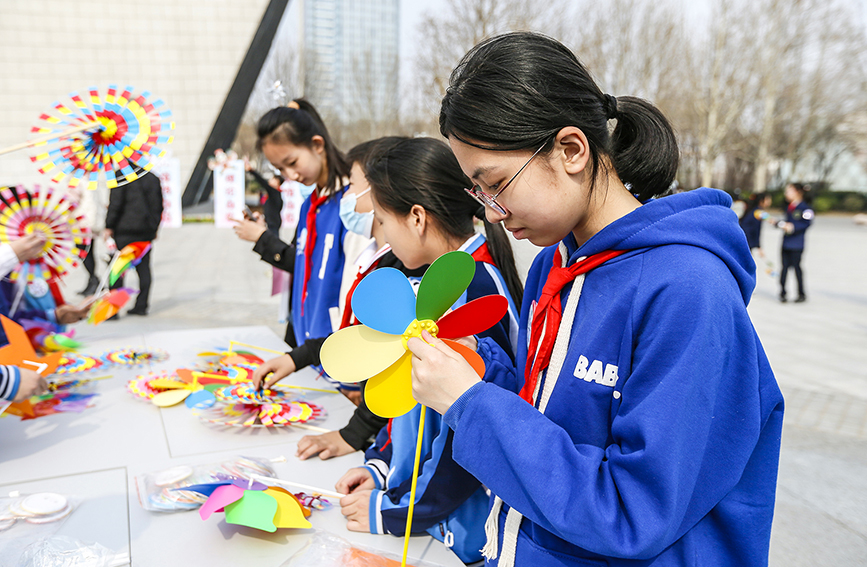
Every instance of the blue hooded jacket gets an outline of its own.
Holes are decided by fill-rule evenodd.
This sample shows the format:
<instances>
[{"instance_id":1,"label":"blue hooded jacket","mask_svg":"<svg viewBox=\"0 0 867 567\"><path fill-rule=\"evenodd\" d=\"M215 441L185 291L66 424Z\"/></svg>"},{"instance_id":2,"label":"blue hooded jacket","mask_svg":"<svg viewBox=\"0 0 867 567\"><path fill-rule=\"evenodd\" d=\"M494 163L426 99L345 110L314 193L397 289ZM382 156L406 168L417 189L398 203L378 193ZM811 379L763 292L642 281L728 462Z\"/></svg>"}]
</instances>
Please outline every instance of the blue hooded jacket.
<instances>
[{"instance_id":1,"label":"blue hooded jacket","mask_svg":"<svg viewBox=\"0 0 867 567\"><path fill-rule=\"evenodd\" d=\"M755 281L755 266L728 196L716 190L700 189L651 201L604 228L579 248L571 235L564 240L571 262L605 250L629 250L587 274L573 320L567 352L559 376L541 376L539 391L551 390L544 414L513 393L487 381L475 385L452 405L443 418L454 431L453 458L503 500L497 547L501 551L506 513L511 505L524 516L517 535L515 565L540 567L576 565L741 567L767 565L783 417L783 399L746 309ZM555 246L541 251L528 274L521 316L514 392L523 384L532 304L539 298L552 262ZM572 284L561 293L564 306Z\"/></svg>"}]
</instances>

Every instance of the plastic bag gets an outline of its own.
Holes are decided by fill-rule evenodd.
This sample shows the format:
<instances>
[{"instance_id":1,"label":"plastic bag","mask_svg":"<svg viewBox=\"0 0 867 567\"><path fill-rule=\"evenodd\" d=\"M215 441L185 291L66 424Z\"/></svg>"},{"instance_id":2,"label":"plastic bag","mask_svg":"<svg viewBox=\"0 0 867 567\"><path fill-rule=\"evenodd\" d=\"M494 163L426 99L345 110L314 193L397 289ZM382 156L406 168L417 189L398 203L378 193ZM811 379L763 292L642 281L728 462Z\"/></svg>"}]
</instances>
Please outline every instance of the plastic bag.
<instances>
[{"instance_id":1,"label":"plastic bag","mask_svg":"<svg viewBox=\"0 0 867 567\"><path fill-rule=\"evenodd\" d=\"M119 567L130 563L129 553L117 553L98 543L87 544L77 539L65 536L57 536L49 538L45 538L30 545L23 553L19 564L25 567Z\"/></svg>"},{"instance_id":2,"label":"plastic bag","mask_svg":"<svg viewBox=\"0 0 867 567\"><path fill-rule=\"evenodd\" d=\"M55 534L78 505L76 499L53 493L22 494L14 492L7 497L0 498L0 558L5 566L9 560L8 565L21 565L20 558L28 546ZM43 512L34 514L30 511ZM57 506L61 509L54 511Z\"/></svg>"},{"instance_id":3,"label":"plastic bag","mask_svg":"<svg viewBox=\"0 0 867 567\"><path fill-rule=\"evenodd\" d=\"M316 530L310 538L305 546L279 567L401 567L401 556L352 544L348 541L336 535L326 531ZM424 561L413 561L407 563L407 567L434 567L432 563Z\"/></svg>"},{"instance_id":4,"label":"plastic bag","mask_svg":"<svg viewBox=\"0 0 867 567\"><path fill-rule=\"evenodd\" d=\"M235 459L213 464L194 466L183 465L160 471L136 476L135 480L139 502L143 509L151 511L172 512L199 508L208 498L200 493L175 489L193 485L212 482L230 476L249 480L251 474L272 477L276 475L268 460L250 457L238 457Z\"/></svg>"}]
</instances>

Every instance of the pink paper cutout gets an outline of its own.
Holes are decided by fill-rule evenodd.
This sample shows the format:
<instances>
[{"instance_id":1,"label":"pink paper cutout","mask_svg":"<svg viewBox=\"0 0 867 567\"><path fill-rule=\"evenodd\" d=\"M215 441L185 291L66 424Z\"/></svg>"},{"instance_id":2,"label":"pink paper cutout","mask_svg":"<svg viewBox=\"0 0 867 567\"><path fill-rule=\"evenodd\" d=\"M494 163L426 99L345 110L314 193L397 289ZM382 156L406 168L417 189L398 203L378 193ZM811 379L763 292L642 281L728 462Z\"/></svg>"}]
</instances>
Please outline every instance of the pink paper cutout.
<instances>
[{"instance_id":1,"label":"pink paper cutout","mask_svg":"<svg viewBox=\"0 0 867 567\"><path fill-rule=\"evenodd\" d=\"M210 515L216 512L222 512L225 506L238 500L244 495L244 489L238 487L233 485L224 485L217 488L199 510L200 517L204 520L208 519Z\"/></svg>"}]
</instances>

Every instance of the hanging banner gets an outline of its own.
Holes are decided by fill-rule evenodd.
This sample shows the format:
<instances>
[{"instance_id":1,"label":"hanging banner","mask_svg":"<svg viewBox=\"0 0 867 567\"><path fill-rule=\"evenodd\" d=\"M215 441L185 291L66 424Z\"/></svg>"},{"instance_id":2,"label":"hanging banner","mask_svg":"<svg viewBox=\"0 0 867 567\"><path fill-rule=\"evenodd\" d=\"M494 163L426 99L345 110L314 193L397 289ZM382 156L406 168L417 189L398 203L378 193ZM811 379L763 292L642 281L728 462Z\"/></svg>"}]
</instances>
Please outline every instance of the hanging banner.
<instances>
[{"instance_id":1,"label":"hanging banner","mask_svg":"<svg viewBox=\"0 0 867 567\"><path fill-rule=\"evenodd\" d=\"M182 212L181 201L183 190L180 178L180 159L171 157L162 160L154 166L153 173L159 177L162 189L163 199L163 212L162 216L161 227L180 227L182 224Z\"/></svg>"},{"instance_id":2,"label":"hanging banner","mask_svg":"<svg viewBox=\"0 0 867 567\"><path fill-rule=\"evenodd\" d=\"M245 172L243 160L238 159L216 167L213 172L214 178L214 216L215 226L219 228L231 228L235 225L231 219L242 219L245 200Z\"/></svg>"},{"instance_id":3,"label":"hanging banner","mask_svg":"<svg viewBox=\"0 0 867 567\"><path fill-rule=\"evenodd\" d=\"M280 188L283 202L283 206L281 210L281 231L287 231L291 234L294 233L296 227L299 221L299 213L302 201L300 188L303 187L300 183L293 181L284 181Z\"/></svg>"}]
</instances>

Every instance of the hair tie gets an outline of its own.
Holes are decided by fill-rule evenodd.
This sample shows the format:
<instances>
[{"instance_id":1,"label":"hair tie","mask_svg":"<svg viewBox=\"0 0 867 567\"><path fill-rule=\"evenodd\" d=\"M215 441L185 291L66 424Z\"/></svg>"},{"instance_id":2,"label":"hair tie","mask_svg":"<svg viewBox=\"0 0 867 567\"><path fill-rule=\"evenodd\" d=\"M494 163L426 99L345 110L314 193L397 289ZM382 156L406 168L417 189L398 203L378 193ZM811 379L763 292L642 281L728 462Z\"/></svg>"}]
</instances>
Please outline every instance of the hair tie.
<instances>
[{"instance_id":1,"label":"hair tie","mask_svg":"<svg viewBox=\"0 0 867 567\"><path fill-rule=\"evenodd\" d=\"M604 94L603 109L608 119L616 119L618 111L617 108L617 98L609 94Z\"/></svg>"},{"instance_id":2,"label":"hair tie","mask_svg":"<svg viewBox=\"0 0 867 567\"><path fill-rule=\"evenodd\" d=\"M293 100L290 101L290 102L286 104L286 107L294 109L301 110L300 106L297 101Z\"/></svg>"}]
</instances>

